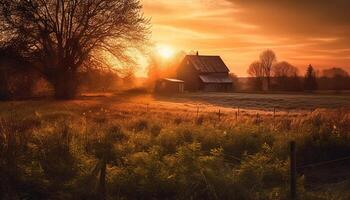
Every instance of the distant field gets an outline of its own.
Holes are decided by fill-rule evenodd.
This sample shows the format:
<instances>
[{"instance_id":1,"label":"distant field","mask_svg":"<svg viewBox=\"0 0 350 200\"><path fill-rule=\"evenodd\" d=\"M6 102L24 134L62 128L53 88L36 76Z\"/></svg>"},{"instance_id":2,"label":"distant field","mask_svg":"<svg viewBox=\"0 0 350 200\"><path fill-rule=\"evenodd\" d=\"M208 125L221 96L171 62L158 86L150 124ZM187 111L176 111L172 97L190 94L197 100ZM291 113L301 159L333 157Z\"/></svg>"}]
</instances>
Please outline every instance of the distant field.
<instances>
[{"instance_id":1,"label":"distant field","mask_svg":"<svg viewBox=\"0 0 350 200\"><path fill-rule=\"evenodd\" d=\"M235 113L238 107L241 112L248 114L265 113L270 114L275 107L277 113L283 114L287 113L302 114L318 109L336 109L340 108L346 110L350 108L350 95L312 94L263 94L241 93L188 93L179 95L163 96L147 94L133 95L115 94L86 94L74 101L53 101L49 99L45 100L5 102L0 102L0 115L7 114L9 110L25 111L32 112L38 110L61 110L79 111L83 112L84 110L96 107L103 107L118 110L131 107L140 111L150 110L164 112L178 112L178 111L195 114L198 108L200 113L208 113L221 111L223 113Z\"/></svg>"},{"instance_id":2,"label":"distant field","mask_svg":"<svg viewBox=\"0 0 350 200\"><path fill-rule=\"evenodd\" d=\"M273 108L285 110L313 110L319 108L339 108L350 107L350 95L322 94L262 94L240 93L193 93L189 94L185 94L177 96L167 97L159 97L156 99L160 100L174 102L180 102L184 103L187 102L209 104L225 107L232 108L239 107L245 109L268 110L272 110Z\"/></svg>"}]
</instances>

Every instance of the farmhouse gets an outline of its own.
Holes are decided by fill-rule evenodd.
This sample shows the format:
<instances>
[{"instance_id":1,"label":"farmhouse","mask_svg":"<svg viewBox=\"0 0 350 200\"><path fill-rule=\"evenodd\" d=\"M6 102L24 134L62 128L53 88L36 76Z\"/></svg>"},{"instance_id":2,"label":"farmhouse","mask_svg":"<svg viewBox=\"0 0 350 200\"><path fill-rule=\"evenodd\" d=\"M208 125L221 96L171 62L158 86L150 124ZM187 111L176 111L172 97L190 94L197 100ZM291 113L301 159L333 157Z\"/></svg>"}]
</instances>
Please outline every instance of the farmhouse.
<instances>
[{"instance_id":1,"label":"farmhouse","mask_svg":"<svg viewBox=\"0 0 350 200\"><path fill-rule=\"evenodd\" d=\"M232 89L233 82L229 75L229 70L223 61L220 56L209 56L199 55L197 52L197 55L187 55L182 62L179 67L177 71L177 78L184 81L184 89L187 91L228 91Z\"/></svg>"}]
</instances>

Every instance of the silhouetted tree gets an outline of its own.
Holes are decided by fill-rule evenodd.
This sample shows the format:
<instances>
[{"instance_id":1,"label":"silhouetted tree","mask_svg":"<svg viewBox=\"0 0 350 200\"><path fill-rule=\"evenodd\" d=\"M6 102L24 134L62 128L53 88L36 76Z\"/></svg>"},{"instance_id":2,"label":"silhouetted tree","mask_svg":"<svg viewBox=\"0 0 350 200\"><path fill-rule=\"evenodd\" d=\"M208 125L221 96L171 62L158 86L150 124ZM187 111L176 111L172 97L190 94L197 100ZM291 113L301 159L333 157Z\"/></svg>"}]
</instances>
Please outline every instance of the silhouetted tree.
<instances>
[{"instance_id":1,"label":"silhouetted tree","mask_svg":"<svg viewBox=\"0 0 350 200\"><path fill-rule=\"evenodd\" d=\"M0 100L6 100L21 99L30 97L33 95L33 91L35 84L39 79L39 75L29 68L25 67L31 64L27 62L16 52L16 50L10 47L0 47Z\"/></svg>"},{"instance_id":2,"label":"silhouetted tree","mask_svg":"<svg viewBox=\"0 0 350 200\"><path fill-rule=\"evenodd\" d=\"M153 89L155 86L156 81L161 78L176 78L177 70L180 65L186 54L186 53L182 51L178 51L172 58L167 59L163 59L161 58L155 53L148 55L149 59L148 72L148 78L147 82L148 86L149 87Z\"/></svg>"},{"instance_id":3,"label":"silhouetted tree","mask_svg":"<svg viewBox=\"0 0 350 200\"><path fill-rule=\"evenodd\" d=\"M275 77L290 77L297 76L298 74L298 68L297 68L291 64L285 61L281 61L283 62L279 62L274 65L273 66L272 70L274 78Z\"/></svg>"},{"instance_id":4,"label":"silhouetted tree","mask_svg":"<svg viewBox=\"0 0 350 200\"><path fill-rule=\"evenodd\" d=\"M254 89L258 90L262 90L263 86L264 72L264 70L261 63L262 62L256 61L251 64L250 65L247 72L252 78L253 76L252 82Z\"/></svg>"},{"instance_id":5,"label":"silhouetted tree","mask_svg":"<svg viewBox=\"0 0 350 200\"><path fill-rule=\"evenodd\" d=\"M271 88L270 87L271 81L271 75L273 64L277 61L276 54L275 55L274 51L268 49L268 50L265 51L261 53L260 57L260 61L262 68L264 71L264 76L266 77L267 83L267 89Z\"/></svg>"},{"instance_id":6,"label":"silhouetted tree","mask_svg":"<svg viewBox=\"0 0 350 200\"><path fill-rule=\"evenodd\" d=\"M96 92L116 91L121 85L121 79L118 74L114 71L113 70L91 69L87 69L89 70L79 73L80 79L80 89L85 91Z\"/></svg>"},{"instance_id":7,"label":"silhouetted tree","mask_svg":"<svg viewBox=\"0 0 350 200\"><path fill-rule=\"evenodd\" d=\"M322 76L325 77L329 78L340 77L349 77L349 76L348 72L341 68L339 68L333 67L335 68L327 69L323 70L322 72Z\"/></svg>"},{"instance_id":8,"label":"silhouetted tree","mask_svg":"<svg viewBox=\"0 0 350 200\"><path fill-rule=\"evenodd\" d=\"M299 77L298 76L298 68L297 68L291 64L285 61L283 61L275 64L272 69L273 74L275 83L274 88L280 90L292 91L296 91L301 90L301 82Z\"/></svg>"},{"instance_id":9,"label":"silhouetted tree","mask_svg":"<svg viewBox=\"0 0 350 200\"><path fill-rule=\"evenodd\" d=\"M308 68L307 69L304 82L304 90L311 91L317 90L318 89L318 85L317 83L315 71L311 64L310 64Z\"/></svg>"},{"instance_id":10,"label":"silhouetted tree","mask_svg":"<svg viewBox=\"0 0 350 200\"><path fill-rule=\"evenodd\" d=\"M3 42L10 44L19 43L24 45L18 50L20 54L33 64L34 67L53 85L55 92L55 98L64 99L74 98L77 92L78 80L77 74L84 66L89 67L89 61L94 60L102 61L106 59L106 55L110 55L122 62L132 62L131 58L127 53L130 48L140 48L142 43L145 41L148 31L148 21L143 16L141 12L142 7L139 0L29 0L0 0L0 34Z\"/></svg>"},{"instance_id":11,"label":"silhouetted tree","mask_svg":"<svg viewBox=\"0 0 350 200\"><path fill-rule=\"evenodd\" d=\"M147 81L148 87L153 89L155 86L155 82L160 78L161 74L160 66L160 62L155 55L151 55L149 59L148 72L148 79Z\"/></svg>"},{"instance_id":12,"label":"silhouetted tree","mask_svg":"<svg viewBox=\"0 0 350 200\"><path fill-rule=\"evenodd\" d=\"M329 69L326 69L322 71L322 75L321 80L322 82L326 82L328 87L327 89L329 89L337 91L348 89L350 84L350 78L348 72L341 68L333 68Z\"/></svg>"}]
</instances>

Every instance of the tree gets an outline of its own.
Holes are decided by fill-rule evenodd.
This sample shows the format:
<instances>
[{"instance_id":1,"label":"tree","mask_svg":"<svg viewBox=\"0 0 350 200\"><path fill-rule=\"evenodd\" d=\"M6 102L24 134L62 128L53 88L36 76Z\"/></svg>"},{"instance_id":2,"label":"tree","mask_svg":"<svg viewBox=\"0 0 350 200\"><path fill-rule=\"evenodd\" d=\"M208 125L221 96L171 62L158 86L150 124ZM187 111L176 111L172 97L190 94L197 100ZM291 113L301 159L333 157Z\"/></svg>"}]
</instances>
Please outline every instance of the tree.
<instances>
[{"instance_id":1,"label":"tree","mask_svg":"<svg viewBox=\"0 0 350 200\"><path fill-rule=\"evenodd\" d=\"M274 78L275 77L291 77L298 76L298 68L297 68L291 64L285 61L281 61L283 62L279 62L274 65L273 64L272 70Z\"/></svg>"},{"instance_id":2,"label":"tree","mask_svg":"<svg viewBox=\"0 0 350 200\"><path fill-rule=\"evenodd\" d=\"M247 73L252 77L254 77L253 83L254 87L254 89L261 90L262 90L263 87L264 71L263 67L261 62L257 61L254 61L249 67Z\"/></svg>"},{"instance_id":3,"label":"tree","mask_svg":"<svg viewBox=\"0 0 350 200\"><path fill-rule=\"evenodd\" d=\"M274 88L280 90L292 91L296 91L301 89L301 81L299 77L298 76L298 72L299 72L298 68L289 63L285 61L283 61L275 64L272 68L272 72L274 77L274 81L275 83Z\"/></svg>"},{"instance_id":4,"label":"tree","mask_svg":"<svg viewBox=\"0 0 350 200\"><path fill-rule=\"evenodd\" d=\"M147 83L149 88L154 88L156 84L156 81L161 78L167 78L171 77L176 78L176 75L178 68L186 55L186 53L182 51L179 51L172 56L172 58L164 59L161 58L157 52L153 52L148 55L149 64L147 68L148 72L148 78Z\"/></svg>"},{"instance_id":5,"label":"tree","mask_svg":"<svg viewBox=\"0 0 350 200\"><path fill-rule=\"evenodd\" d=\"M350 81L348 72L341 68L333 68L329 69L326 69L322 71L322 76L321 80L325 80L330 88L328 88L337 91L341 90L348 89L349 81Z\"/></svg>"},{"instance_id":6,"label":"tree","mask_svg":"<svg viewBox=\"0 0 350 200\"><path fill-rule=\"evenodd\" d=\"M153 89L155 86L156 81L160 78L161 74L160 67L160 63L156 56L152 54L152 55L149 56L148 74L148 78L147 83L148 83L148 87Z\"/></svg>"},{"instance_id":7,"label":"tree","mask_svg":"<svg viewBox=\"0 0 350 200\"><path fill-rule=\"evenodd\" d=\"M308 68L307 69L306 75L305 76L304 85L304 89L308 91L313 91L318 89L318 85L317 83L315 71L311 64L310 64Z\"/></svg>"},{"instance_id":8,"label":"tree","mask_svg":"<svg viewBox=\"0 0 350 200\"><path fill-rule=\"evenodd\" d=\"M7 100L22 99L27 98L32 96L34 92L34 88L36 84L39 80L39 75L29 68L22 67L28 65L29 65L21 56L17 54L15 50L10 48L0 48L0 100Z\"/></svg>"},{"instance_id":9,"label":"tree","mask_svg":"<svg viewBox=\"0 0 350 200\"><path fill-rule=\"evenodd\" d=\"M79 80L78 79L77 73L87 67L92 67L88 64L92 61L108 64L105 59L106 55L110 55L122 62L132 62L131 56L127 53L129 49L142 47L143 42L146 41L148 33L148 20L144 18L141 12L142 7L139 0L28 0L0 0L0 31L1 42L6 45L21 44L22 48L17 49L20 54L27 60L31 62L33 67L37 70L52 84L55 91L55 97L59 99L68 99L72 98L76 95Z\"/></svg>"},{"instance_id":10,"label":"tree","mask_svg":"<svg viewBox=\"0 0 350 200\"><path fill-rule=\"evenodd\" d=\"M277 61L277 58L275 53L274 52L274 51L268 49L261 53L260 58L261 65L264 71L264 75L265 75L267 81L267 85L268 89L270 88L271 80L271 73L273 64Z\"/></svg>"},{"instance_id":11,"label":"tree","mask_svg":"<svg viewBox=\"0 0 350 200\"><path fill-rule=\"evenodd\" d=\"M335 68L327 69L323 70L322 72L322 76L325 77L329 78L340 77L349 77L349 73L343 69L342 68L338 68L334 67Z\"/></svg>"}]
</instances>

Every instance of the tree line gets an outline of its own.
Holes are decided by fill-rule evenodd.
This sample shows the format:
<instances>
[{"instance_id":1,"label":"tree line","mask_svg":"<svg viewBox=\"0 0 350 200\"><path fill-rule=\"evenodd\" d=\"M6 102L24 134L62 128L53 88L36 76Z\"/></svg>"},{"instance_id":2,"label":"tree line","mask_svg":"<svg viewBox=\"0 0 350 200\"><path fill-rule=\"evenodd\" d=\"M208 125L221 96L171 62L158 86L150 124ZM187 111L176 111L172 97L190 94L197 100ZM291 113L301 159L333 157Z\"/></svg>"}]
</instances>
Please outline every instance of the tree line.
<instances>
[{"instance_id":1,"label":"tree line","mask_svg":"<svg viewBox=\"0 0 350 200\"><path fill-rule=\"evenodd\" d=\"M304 75L300 75L299 69L287 61L278 61L275 52L271 50L265 50L260 55L259 60L252 62L248 68L247 72L250 76L249 81L249 87L251 90L264 91L274 90L281 91L303 91L326 90L333 90L337 91L350 89L350 76L344 69L336 67L323 70L320 74L310 63Z\"/></svg>"}]
</instances>

